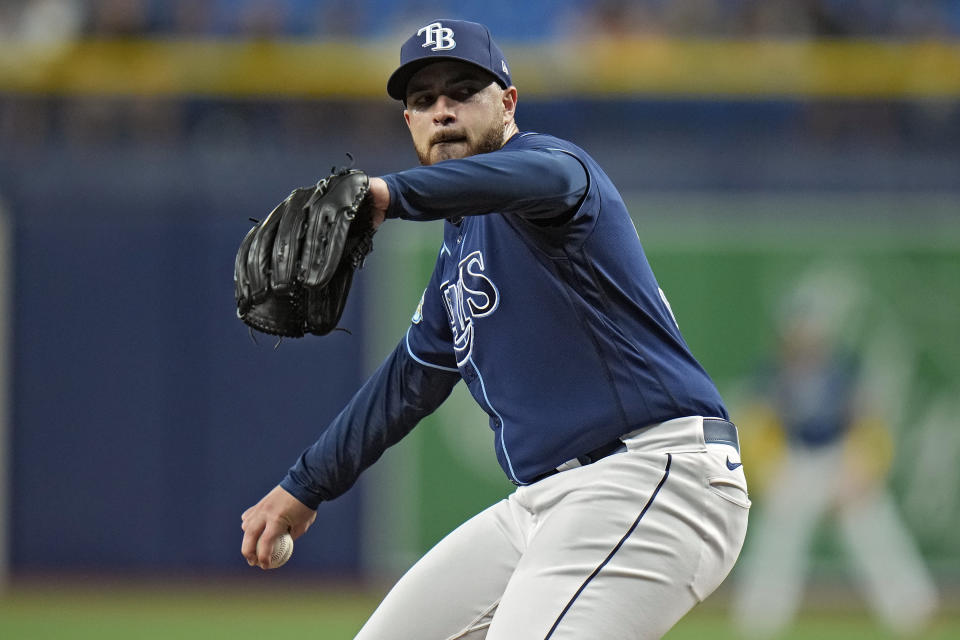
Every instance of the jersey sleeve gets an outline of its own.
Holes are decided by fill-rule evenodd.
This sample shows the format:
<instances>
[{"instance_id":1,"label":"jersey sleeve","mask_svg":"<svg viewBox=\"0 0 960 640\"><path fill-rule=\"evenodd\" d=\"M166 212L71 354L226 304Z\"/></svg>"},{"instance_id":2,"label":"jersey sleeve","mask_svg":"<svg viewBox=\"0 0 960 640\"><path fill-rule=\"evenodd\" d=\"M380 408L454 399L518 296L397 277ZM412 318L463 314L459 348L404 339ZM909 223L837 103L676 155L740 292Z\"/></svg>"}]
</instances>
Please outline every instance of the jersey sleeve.
<instances>
[{"instance_id":1,"label":"jersey sleeve","mask_svg":"<svg viewBox=\"0 0 960 640\"><path fill-rule=\"evenodd\" d=\"M515 150L506 149L411 169L383 176L389 188L391 200L386 217L424 221L497 212L517 215L533 219L546 219L563 217L577 207L587 190L589 181L585 167L575 156L564 150L547 148L523 148Z\"/></svg>"},{"instance_id":2,"label":"jersey sleeve","mask_svg":"<svg viewBox=\"0 0 960 640\"><path fill-rule=\"evenodd\" d=\"M281 486L310 508L316 508L320 502L332 500L346 491L355 483L360 473L376 461L388 447L399 441L422 419L434 411L448 396L460 378L453 351L450 327L439 293L441 269L449 255L445 245L441 250L432 276L411 321L410 328L393 352L363 386L312 446L305 450L281 482Z\"/></svg>"},{"instance_id":3,"label":"jersey sleeve","mask_svg":"<svg viewBox=\"0 0 960 640\"><path fill-rule=\"evenodd\" d=\"M314 509L322 502L334 499L351 488L362 472L380 458L386 449L398 442L414 428L418 422L438 408L448 396L460 378L459 373L425 366L409 355L405 342L401 341L391 354L361 388L315 443L304 451L280 483L282 487L307 506Z\"/></svg>"}]
</instances>

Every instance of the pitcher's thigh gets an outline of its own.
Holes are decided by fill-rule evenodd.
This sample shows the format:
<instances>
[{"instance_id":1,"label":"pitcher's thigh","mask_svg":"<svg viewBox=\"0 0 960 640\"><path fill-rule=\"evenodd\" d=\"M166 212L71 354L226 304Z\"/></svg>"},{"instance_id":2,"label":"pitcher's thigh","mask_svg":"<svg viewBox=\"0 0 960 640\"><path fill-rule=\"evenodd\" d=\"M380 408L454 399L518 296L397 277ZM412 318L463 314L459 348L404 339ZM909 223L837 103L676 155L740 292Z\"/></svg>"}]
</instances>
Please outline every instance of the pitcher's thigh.
<instances>
[{"instance_id":1,"label":"pitcher's thigh","mask_svg":"<svg viewBox=\"0 0 960 640\"><path fill-rule=\"evenodd\" d=\"M485 637L487 626L520 555L502 525L506 510L506 500L478 514L445 537L411 568L396 584L357 635L355 640L446 640L454 637L465 640L479 640Z\"/></svg>"},{"instance_id":2,"label":"pitcher's thigh","mask_svg":"<svg viewBox=\"0 0 960 640\"><path fill-rule=\"evenodd\" d=\"M567 498L562 506L550 514L527 549L505 591L486 640L546 639L553 640L636 640L660 638L726 576L739 549L746 524L746 509L732 504L710 492L698 463L693 470L683 469L686 460L670 469L664 455L658 478L651 479L649 455L635 473L610 479L625 489L616 498L609 482L592 489L585 486L581 500ZM733 532L717 525L715 507L734 519ZM704 519L710 522L709 530L704 528Z\"/></svg>"}]
</instances>

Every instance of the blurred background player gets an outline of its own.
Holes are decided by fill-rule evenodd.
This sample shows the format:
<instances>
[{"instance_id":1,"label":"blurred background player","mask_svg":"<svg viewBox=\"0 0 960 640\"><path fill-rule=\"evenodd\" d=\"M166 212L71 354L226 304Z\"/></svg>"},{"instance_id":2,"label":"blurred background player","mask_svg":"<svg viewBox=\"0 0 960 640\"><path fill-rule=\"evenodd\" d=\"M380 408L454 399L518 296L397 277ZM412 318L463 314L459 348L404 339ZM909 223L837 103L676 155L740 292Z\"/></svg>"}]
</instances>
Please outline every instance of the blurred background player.
<instances>
[{"instance_id":1,"label":"blurred background player","mask_svg":"<svg viewBox=\"0 0 960 640\"><path fill-rule=\"evenodd\" d=\"M751 477L759 479L761 508L752 525L750 543L742 561L734 607L735 624L749 637L771 637L789 626L800 605L815 533L824 517L833 519L860 586L875 614L893 631L905 634L917 632L928 622L936 606L937 594L910 534L905 527L885 486L894 453L889 423L865 365L862 349L843 337L855 320L867 293L856 277L840 268L812 268L784 298L776 319L777 341L771 360L759 369L746 420L757 439L746 455ZM905 363L886 362L886 366L901 366Z\"/></svg>"}]
</instances>

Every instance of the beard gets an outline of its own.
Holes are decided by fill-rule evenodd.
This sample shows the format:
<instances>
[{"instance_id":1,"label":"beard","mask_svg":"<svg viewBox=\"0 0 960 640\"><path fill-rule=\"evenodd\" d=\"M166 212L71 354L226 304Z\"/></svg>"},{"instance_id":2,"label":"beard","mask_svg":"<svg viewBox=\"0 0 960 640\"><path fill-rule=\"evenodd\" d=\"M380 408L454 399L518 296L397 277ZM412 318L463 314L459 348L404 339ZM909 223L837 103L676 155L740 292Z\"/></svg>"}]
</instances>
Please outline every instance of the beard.
<instances>
[{"instance_id":1,"label":"beard","mask_svg":"<svg viewBox=\"0 0 960 640\"><path fill-rule=\"evenodd\" d=\"M503 139L506 123L499 119L475 136L464 130L457 130L441 131L432 136L426 145L415 144L415 149L421 165L430 165L445 160L463 158L478 154L486 153L500 149L503 145Z\"/></svg>"}]
</instances>

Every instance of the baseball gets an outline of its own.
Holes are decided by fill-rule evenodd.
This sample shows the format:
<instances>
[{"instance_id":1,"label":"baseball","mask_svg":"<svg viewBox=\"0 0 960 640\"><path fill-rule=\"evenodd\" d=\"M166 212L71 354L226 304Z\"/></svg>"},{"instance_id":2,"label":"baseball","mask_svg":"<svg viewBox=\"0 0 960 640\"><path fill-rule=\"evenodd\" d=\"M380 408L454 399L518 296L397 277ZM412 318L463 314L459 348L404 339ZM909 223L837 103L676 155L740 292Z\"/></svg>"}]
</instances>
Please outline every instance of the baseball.
<instances>
[{"instance_id":1,"label":"baseball","mask_svg":"<svg viewBox=\"0 0 960 640\"><path fill-rule=\"evenodd\" d=\"M274 569L283 566L291 557L293 549L293 540L290 533L284 533L281 537L277 539L272 548L270 559L269 569Z\"/></svg>"}]
</instances>

